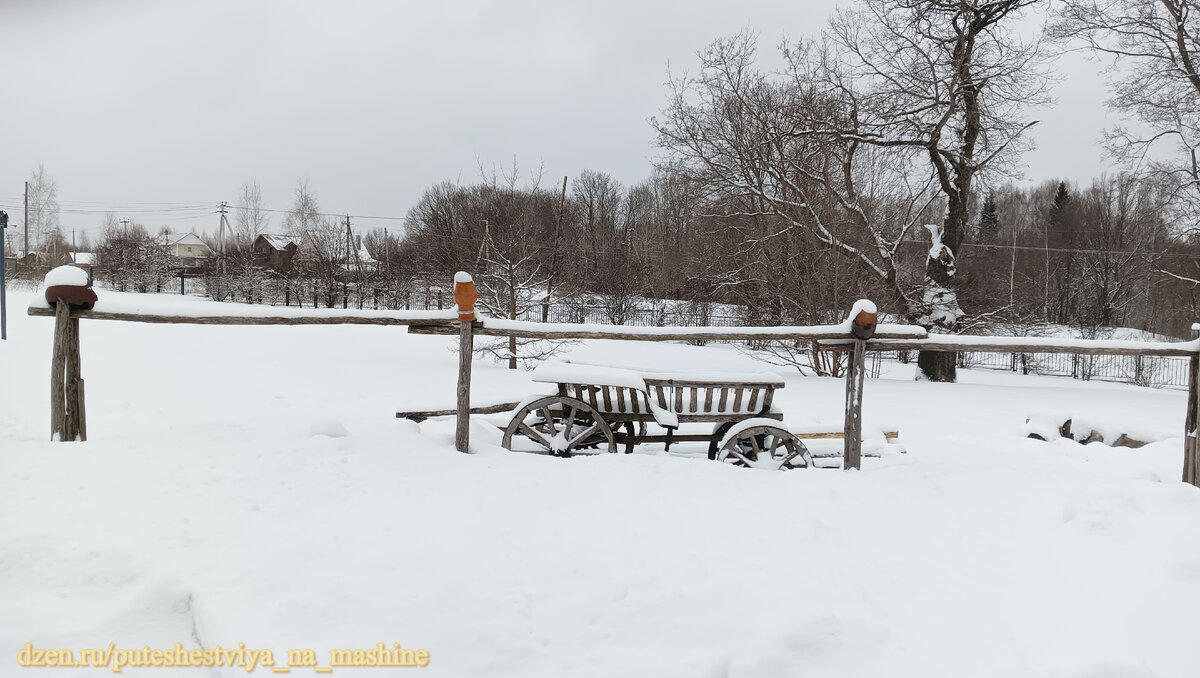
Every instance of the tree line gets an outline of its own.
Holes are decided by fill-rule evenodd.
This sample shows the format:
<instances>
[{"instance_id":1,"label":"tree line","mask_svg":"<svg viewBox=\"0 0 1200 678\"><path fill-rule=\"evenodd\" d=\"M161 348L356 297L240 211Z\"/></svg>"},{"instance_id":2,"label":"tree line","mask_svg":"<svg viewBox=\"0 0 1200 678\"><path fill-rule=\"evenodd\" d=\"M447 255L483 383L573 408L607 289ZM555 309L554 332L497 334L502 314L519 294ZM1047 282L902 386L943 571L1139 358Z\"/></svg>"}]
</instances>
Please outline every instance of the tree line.
<instances>
[{"instance_id":1,"label":"tree line","mask_svg":"<svg viewBox=\"0 0 1200 678\"><path fill-rule=\"evenodd\" d=\"M406 216L402 234L369 231L363 240L376 265L350 274L350 234L339 218L322 213L307 182L300 183L280 228L309 234L317 259L293 275L324 282L314 301L332 305L348 285L401 288L464 270L475 271L489 313L525 317L571 295L598 294L612 322L620 322L646 298L734 304L750 324L833 322L856 297L872 297L892 316L942 332L971 332L994 323L1058 323L1096 334L1104 326L1125 325L1181 336L1195 317L1200 274L1194 224L1199 213L1200 77L1194 69L1200 0L1018 0L860 0L836 13L818 37L779 44L774 68L761 66L756 35L745 33L718 39L699 52L695 70L669 78L665 106L650 123L662 155L648 179L626 186L602 171L584 171L560 185L511 171L485 174L472 184L444 183L430 187ZM1039 106L1049 104L1055 53L1080 46L1114 65L1110 106L1125 122L1105 132L1104 147L1125 169L1082 186L1056 181L1025 189L1012 183ZM248 237L272 227L256 183L244 185L212 289L252 285L266 273L244 254ZM953 354L922 353L919 367L929 379L954 380Z\"/></svg>"}]
</instances>

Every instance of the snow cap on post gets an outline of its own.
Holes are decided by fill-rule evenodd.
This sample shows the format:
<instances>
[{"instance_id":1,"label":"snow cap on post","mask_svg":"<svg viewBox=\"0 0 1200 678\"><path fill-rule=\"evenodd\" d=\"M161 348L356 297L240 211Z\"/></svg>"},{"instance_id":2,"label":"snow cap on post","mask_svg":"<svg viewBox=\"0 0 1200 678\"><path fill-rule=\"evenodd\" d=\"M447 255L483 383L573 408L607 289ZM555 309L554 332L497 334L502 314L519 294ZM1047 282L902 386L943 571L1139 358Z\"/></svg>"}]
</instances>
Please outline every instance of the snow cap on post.
<instances>
[{"instance_id":1,"label":"snow cap on post","mask_svg":"<svg viewBox=\"0 0 1200 678\"><path fill-rule=\"evenodd\" d=\"M70 305L88 309L92 308L97 299L97 295L88 285L88 275L86 271L74 265L63 265L48 271L44 279L45 297L46 301L52 304L61 301Z\"/></svg>"},{"instance_id":2,"label":"snow cap on post","mask_svg":"<svg viewBox=\"0 0 1200 678\"><path fill-rule=\"evenodd\" d=\"M857 339L863 340L870 339L874 334L878 323L877 306L869 300L857 300L852 308L850 315L850 333Z\"/></svg>"},{"instance_id":3,"label":"snow cap on post","mask_svg":"<svg viewBox=\"0 0 1200 678\"><path fill-rule=\"evenodd\" d=\"M459 270L454 277L455 284L454 291L454 298L458 307L459 321L468 323L475 320L474 306L478 296L471 274Z\"/></svg>"}]
</instances>

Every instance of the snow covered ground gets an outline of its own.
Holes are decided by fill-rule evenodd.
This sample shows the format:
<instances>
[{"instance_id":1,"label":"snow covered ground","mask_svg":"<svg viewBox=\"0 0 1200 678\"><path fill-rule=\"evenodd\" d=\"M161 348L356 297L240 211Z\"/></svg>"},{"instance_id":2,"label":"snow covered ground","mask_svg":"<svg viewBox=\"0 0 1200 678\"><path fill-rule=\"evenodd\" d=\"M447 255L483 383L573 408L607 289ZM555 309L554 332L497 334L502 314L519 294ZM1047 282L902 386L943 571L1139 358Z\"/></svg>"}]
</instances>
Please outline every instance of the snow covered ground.
<instances>
[{"instance_id":1,"label":"snow covered ground","mask_svg":"<svg viewBox=\"0 0 1200 678\"><path fill-rule=\"evenodd\" d=\"M454 453L452 420L395 420L394 410L452 407L456 358L453 337L408 336L403 328L363 326L219 327L82 321L82 371L87 384L89 442L49 443L48 389L52 319L24 316L30 293L10 293L9 336L0 353L0 676L26 675L16 660L26 641L36 648L248 647L270 649L281 666L289 648L313 648L324 667L330 649L401 645L430 651L429 676L765 677L796 676L1196 677L1200 670L1194 647L1200 620L1200 490L1180 483L1185 393L964 369L959 385L913 382L910 366L891 365L865 388L867 424L899 427L908 454L865 460L862 472L820 470L774 473L726 467L691 455L640 454L558 459L503 451L499 431L480 418L472 429L473 455ZM842 383L758 363L731 348L594 341L574 345L568 358L647 369L775 371L788 381L776 400L794 427L841 423ZM1151 433L1160 440L1138 450L1024 439L1027 414L1065 412ZM548 387L488 362L476 362L474 400L510 400ZM240 676L248 670L238 667L124 669L129 676ZM386 669L336 668L334 675L394 675ZM40 669L54 675L100 675L104 669Z\"/></svg>"}]
</instances>

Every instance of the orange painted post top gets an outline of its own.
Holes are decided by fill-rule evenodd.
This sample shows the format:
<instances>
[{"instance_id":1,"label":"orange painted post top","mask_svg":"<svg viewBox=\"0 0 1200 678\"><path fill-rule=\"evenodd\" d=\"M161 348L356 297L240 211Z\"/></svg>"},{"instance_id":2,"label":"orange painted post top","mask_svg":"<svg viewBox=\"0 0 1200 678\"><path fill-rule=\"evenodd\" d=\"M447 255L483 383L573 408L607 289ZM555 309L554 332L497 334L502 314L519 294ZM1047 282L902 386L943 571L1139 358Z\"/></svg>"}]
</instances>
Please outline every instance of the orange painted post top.
<instances>
[{"instance_id":1,"label":"orange painted post top","mask_svg":"<svg viewBox=\"0 0 1200 678\"><path fill-rule=\"evenodd\" d=\"M475 320L474 305L478 298L476 287L470 274L460 271L455 274L454 298L458 308L459 322L469 323Z\"/></svg>"},{"instance_id":2,"label":"orange painted post top","mask_svg":"<svg viewBox=\"0 0 1200 678\"><path fill-rule=\"evenodd\" d=\"M850 330L853 337L860 340L870 339L874 335L878 322L878 315L876 305L868 300L858 300L852 309L852 314Z\"/></svg>"}]
</instances>

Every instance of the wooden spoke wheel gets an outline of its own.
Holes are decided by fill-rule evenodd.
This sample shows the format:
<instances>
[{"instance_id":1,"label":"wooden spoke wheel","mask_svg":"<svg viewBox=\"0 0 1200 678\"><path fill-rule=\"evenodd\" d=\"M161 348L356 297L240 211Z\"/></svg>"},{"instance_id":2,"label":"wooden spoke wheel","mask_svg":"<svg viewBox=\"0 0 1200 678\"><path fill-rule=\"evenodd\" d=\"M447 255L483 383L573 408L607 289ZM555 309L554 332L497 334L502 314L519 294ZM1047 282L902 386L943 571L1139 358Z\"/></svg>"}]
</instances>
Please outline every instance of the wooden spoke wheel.
<instances>
[{"instance_id":1,"label":"wooden spoke wheel","mask_svg":"<svg viewBox=\"0 0 1200 678\"><path fill-rule=\"evenodd\" d=\"M777 470L797 468L809 468L812 464L811 455L803 443L790 432L778 426L761 425L749 427L739 432L722 446L717 455L717 460L739 466Z\"/></svg>"},{"instance_id":2,"label":"wooden spoke wheel","mask_svg":"<svg viewBox=\"0 0 1200 678\"><path fill-rule=\"evenodd\" d=\"M522 438L532 442L537 449L556 456L568 457L575 453L617 452L612 431L595 409L581 400L559 395L554 395L535 400L518 409L505 430L502 443L505 448L512 450L514 438Z\"/></svg>"}]
</instances>

